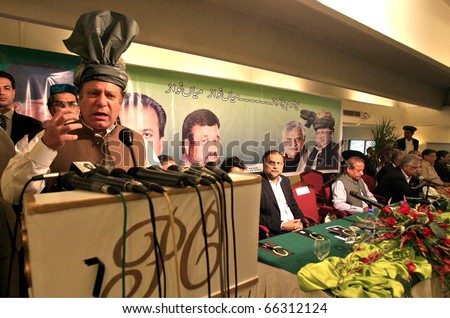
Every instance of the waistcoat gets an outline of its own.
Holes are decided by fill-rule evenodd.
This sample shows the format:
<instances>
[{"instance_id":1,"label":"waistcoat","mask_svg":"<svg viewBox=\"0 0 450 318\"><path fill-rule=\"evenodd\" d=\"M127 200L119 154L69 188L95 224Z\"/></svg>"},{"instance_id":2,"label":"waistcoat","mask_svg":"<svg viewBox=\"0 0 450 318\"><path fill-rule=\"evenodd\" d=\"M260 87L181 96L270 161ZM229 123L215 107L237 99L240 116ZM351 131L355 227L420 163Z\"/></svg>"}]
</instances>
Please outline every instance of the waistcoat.
<instances>
[{"instance_id":1,"label":"waistcoat","mask_svg":"<svg viewBox=\"0 0 450 318\"><path fill-rule=\"evenodd\" d=\"M342 181L343 184L347 194L346 202L350 204L355 206L362 207L362 201L350 195L350 191L354 191L366 197L367 195L364 184L363 180L361 179L357 181L353 180L351 177L344 173L341 177L338 178L338 180Z\"/></svg>"}]
</instances>

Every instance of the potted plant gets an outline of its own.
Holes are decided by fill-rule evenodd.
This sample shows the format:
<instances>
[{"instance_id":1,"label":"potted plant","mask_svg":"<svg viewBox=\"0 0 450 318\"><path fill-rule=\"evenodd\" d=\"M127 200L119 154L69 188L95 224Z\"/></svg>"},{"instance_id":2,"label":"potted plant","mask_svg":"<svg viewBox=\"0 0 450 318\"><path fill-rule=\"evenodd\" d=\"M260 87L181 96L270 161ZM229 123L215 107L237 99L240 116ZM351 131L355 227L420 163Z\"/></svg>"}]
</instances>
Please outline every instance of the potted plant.
<instances>
[{"instance_id":1,"label":"potted plant","mask_svg":"<svg viewBox=\"0 0 450 318\"><path fill-rule=\"evenodd\" d=\"M396 145L395 141L400 138L400 135L395 133L396 126L394 121L390 119L383 118L381 122L378 123L371 129L373 146L371 157L370 155L370 161L372 165L377 171L390 162L392 152L396 149Z\"/></svg>"}]
</instances>

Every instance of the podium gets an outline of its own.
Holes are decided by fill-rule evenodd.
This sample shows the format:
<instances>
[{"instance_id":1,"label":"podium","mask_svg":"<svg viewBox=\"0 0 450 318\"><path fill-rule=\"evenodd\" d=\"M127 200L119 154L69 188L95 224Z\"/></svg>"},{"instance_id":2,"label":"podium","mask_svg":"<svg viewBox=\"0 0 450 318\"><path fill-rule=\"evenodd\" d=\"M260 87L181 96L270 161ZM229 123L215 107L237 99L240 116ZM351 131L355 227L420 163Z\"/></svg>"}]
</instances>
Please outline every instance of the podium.
<instances>
[{"instance_id":1,"label":"podium","mask_svg":"<svg viewBox=\"0 0 450 318\"><path fill-rule=\"evenodd\" d=\"M255 297L257 281L257 258L259 213L261 181L260 176L248 174L230 174L233 184L224 184L225 200L221 200L216 187L182 188L167 188L167 196L151 192L151 200L142 194L126 193L119 195L110 195L76 190L72 191L42 194L26 194L24 200L23 236L26 256L26 268L30 297L235 297L237 288L237 297ZM154 230L159 244L163 261L159 263L160 273L158 280L155 251ZM151 209L153 204L155 229L152 224ZM207 233L206 242L203 233L203 223ZM201 204L203 208L204 224L202 218Z\"/></svg>"}]
</instances>

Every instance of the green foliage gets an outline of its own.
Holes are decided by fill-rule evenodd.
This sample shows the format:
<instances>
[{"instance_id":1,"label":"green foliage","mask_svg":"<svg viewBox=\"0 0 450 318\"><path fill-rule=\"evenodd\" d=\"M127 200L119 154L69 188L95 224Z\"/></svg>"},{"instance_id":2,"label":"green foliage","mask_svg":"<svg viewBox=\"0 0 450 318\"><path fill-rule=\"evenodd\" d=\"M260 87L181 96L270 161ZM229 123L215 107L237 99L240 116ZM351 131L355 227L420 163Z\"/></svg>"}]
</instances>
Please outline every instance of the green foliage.
<instances>
[{"instance_id":1,"label":"green foliage","mask_svg":"<svg viewBox=\"0 0 450 318\"><path fill-rule=\"evenodd\" d=\"M390 158L392 153L396 148L395 141L400 138L400 134L395 134L396 125L394 121L390 119L383 118L381 122L377 123L371 130L373 143L373 154L370 159L373 167L379 168L385 165L390 162Z\"/></svg>"}]
</instances>

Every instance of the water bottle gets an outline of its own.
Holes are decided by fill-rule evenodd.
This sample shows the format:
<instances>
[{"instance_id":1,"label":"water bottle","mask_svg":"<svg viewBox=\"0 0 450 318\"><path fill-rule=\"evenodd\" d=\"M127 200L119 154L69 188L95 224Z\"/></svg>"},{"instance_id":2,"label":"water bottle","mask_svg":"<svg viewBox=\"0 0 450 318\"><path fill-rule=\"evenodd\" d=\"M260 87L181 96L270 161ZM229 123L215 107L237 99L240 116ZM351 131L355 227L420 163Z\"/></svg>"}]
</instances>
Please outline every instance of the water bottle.
<instances>
[{"instance_id":1,"label":"water bottle","mask_svg":"<svg viewBox=\"0 0 450 318\"><path fill-rule=\"evenodd\" d=\"M367 214L366 213L365 222L365 231L368 236L373 237L375 233L376 223L375 225L376 219L376 215L375 217L374 209L371 207L370 207Z\"/></svg>"}]
</instances>

